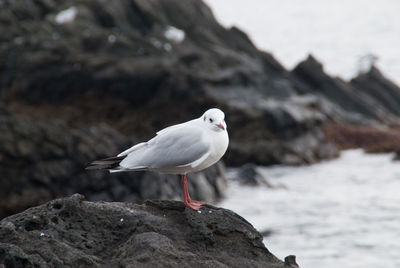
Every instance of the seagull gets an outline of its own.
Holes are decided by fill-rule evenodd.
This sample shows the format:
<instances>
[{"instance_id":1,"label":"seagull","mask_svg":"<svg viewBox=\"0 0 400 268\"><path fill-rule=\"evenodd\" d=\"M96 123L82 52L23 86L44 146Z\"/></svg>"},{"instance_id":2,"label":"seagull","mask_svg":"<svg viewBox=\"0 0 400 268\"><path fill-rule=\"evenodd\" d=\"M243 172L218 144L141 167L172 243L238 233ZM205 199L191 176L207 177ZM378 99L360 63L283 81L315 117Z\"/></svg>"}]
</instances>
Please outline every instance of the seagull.
<instances>
[{"instance_id":1,"label":"seagull","mask_svg":"<svg viewBox=\"0 0 400 268\"><path fill-rule=\"evenodd\" d=\"M153 171L166 174L177 174L181 175L181 184L183 193L184 205L194 210L198 210L203 207L205 203L191 199L187 187L187 181L186 174L190 172L197 172L209 167L217 162L225 153L229 143L229 139L227 131L227 126L224 119L226 115L219 109L213 108L206 111L201 117L179 124L167 127L157 132L155 137L146 142L139 143L115 156L95 161L89 164L85 169L105 169L111 172L140 171Z\"/></svg>"}]
</instances>

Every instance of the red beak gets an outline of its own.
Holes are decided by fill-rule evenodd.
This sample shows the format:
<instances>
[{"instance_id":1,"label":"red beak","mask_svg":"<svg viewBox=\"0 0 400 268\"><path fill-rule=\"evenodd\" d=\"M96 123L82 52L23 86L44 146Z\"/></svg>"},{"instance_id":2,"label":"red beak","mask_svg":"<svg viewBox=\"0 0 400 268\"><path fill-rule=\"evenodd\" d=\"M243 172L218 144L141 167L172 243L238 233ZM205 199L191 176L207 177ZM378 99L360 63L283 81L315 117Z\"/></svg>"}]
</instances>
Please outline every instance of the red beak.
<instances>
[{"instance_id":1,"label":"red beak","mask_svg":"<svg viewBox=\"0 0 400 268\"><path fill-rule=\"evenodd\" d=\"M222 123L218 124L217 126L223 130L225 130L224 125L223 127Z\"/></svg>"}]
</instances>

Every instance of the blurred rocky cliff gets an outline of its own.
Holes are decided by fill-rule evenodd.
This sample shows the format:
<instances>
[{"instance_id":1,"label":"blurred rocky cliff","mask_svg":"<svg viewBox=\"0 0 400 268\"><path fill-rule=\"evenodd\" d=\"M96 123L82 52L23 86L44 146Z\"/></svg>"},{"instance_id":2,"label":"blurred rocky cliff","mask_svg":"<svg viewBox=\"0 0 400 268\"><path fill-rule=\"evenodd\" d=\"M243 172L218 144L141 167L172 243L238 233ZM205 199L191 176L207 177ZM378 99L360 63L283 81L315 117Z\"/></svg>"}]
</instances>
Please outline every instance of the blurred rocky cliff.
<instances>
[{"instance_id":1,"label":"blurred rocky cliff","mask_svg":"<svg viewBox=\"0 0 400 268\"><path fill-rule=\"evenodd\" d=\"M142 200L150 197L173 198L179 195L178 178L146 173L115 175L83 172L82 168L89 161L114 154L136 142L151 138L156 131L166 126L198 117L209 107L219 107L225 111L231 142L223 161L229 166L238 166L249 162L262 165L279 164L305 164L337 156L337 149L326 137L323 126L330 122L364 125L394 125L398 124L400 89L388 80L375 68L348 82L328 76L319 62L311 56L291 71L284 69L269 53L258 50L241 30L234 27L227 29L218 24L209 8L200 0L122 0L110 1L94 0L43 0L31 1L0 1L0 92L1 96L0 171L0 190L6 201L0 207L0 217L56 197L78 192L85 194L89 200ZM209 201L222 196L223 189L223 165L201 173L192 175L203 179L190 179L196 195Z\"/></svg>"}]
</instances>

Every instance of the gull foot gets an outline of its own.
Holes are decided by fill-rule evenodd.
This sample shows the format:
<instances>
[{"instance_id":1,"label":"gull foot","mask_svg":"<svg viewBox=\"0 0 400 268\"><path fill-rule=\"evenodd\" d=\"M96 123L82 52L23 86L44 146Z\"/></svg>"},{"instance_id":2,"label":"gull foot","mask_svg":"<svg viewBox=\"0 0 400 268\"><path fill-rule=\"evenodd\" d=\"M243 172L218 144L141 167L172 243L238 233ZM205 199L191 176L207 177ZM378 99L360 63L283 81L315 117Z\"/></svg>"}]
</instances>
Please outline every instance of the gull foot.
<instances>
[{"instance_id":1,"label":"gull foot","mask_svg":"<svg viewBox=\"0 0 400 268\"><path fill-rule=\"evenodd\" d=\"M203 202L198 201L194 200L189 200L191 201L184 202L184 204L185 206L197 211L198 210L203 207L205 203Z\"/></svg>"}]
</instances>

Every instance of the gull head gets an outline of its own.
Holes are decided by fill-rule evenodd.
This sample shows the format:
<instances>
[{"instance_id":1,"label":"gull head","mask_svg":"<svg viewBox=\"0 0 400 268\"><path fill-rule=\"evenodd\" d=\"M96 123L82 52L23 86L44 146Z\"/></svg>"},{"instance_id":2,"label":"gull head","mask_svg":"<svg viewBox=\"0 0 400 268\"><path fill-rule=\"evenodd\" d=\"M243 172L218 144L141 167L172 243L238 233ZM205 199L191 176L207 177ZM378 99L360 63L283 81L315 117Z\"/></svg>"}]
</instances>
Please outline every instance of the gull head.
<instances>
[{"instance_id":1,"label":"gull head","mask_svg":"<svg viewBox=\"0 0 400 268\"><path fill-rule=\"evenodd\" d=\"M227 127L227 126L224 119L225 115L221 110L216 108L214 108L207 110L201 117L203 122L206 126L208 128L215 131L226 131Z\"/></svg>"}]
</instances>

